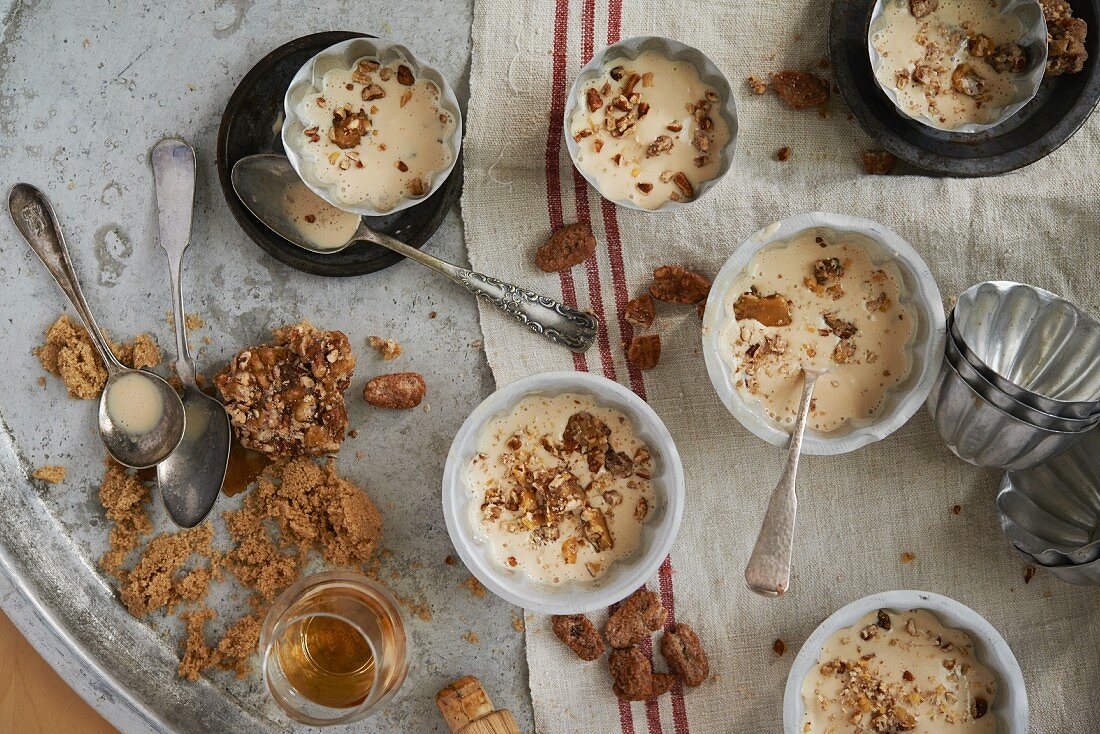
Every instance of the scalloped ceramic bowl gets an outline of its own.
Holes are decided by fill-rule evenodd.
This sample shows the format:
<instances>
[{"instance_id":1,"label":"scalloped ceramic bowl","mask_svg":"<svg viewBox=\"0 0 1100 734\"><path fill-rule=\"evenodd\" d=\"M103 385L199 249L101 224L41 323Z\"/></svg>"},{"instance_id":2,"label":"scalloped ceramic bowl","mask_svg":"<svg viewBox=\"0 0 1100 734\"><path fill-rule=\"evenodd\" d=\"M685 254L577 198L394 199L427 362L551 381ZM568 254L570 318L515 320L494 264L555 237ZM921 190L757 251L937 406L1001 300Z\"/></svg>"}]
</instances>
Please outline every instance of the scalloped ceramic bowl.
<instances>
[{"instance_id":1,"label":"scalloped ceramic bowl","mask_svg":"<svg viewBox=\"0 0 1100 734\"><path fill-rule=\"evenodd\" d=\"M915 115L905 110L899 102L896 87L882 82L877 74L884 61L874 46L873 39L875 34L887 26L883 13L886 6L893 3L907 4L908 0L877 0L871 12L867 35L867 51L875 80L879 88L891 102L898 113L905 118L914 120L928 127L948 133L970 134L984 131L999 125L1018 112L1036 96L1045 73L1047 58L1046 24L1043 12L1038 0L992 0L1000 13L1016 15L1026 30L1018 42L1028 52L1028 67L1014 79L1014 97L1011 103L1000 108L990 123L968 123L952 128L946 127L937 120L924 115Z\"/></svg>"},{"instance_id":2,"label":"scalloped ceramic bowl","mask_svg":"<svg viewBox=\"0 0 1100 734\"><path fill-rule=\"evenodd\" d=\"M734 94L727 79L714 62L701 51L678 41L660 36L639 36L619 41L598 53L581 69L573 83L567 98L563 120L563 133L570 156L576 170L605 198L622 207L647 212L669 212L699 201L724 177L731 167L735 151L738 128L738 119ZM694 198L688 201L668 201L654 209L645 208L628 199L612 199L604 194L597 180L577 167L578 147L570 132L570 122L579 101L578 92L581 86L602 72L603 67L608 60L635 59L642 51L657 51L671 59L688 61L698 70L702 82L712 87L719 96L718 109L730 131L730 139L719 152L720 162L718 173L712 178L699 184Z\"/></svg>"},{"instance_id":3,"label":"scalloped ceramic bowl","mask_svg":"<svg viewBox=\"0 0 1100 734\"><path fill-rule=\"evenodd\" d=\"M657 571L677 537L685 502L684 474L677 449L665 425L645 401L618 383L584 372L549 372L520 379L493 393L475 408L459 430L447 456L442 485L443 510L450 539L468 570L489 590L508 601L530 611L551 614L585 613L611 605L632 593ZM485 425L493 418L512 409L522 399L532 395L555 395L568 392L586 394L599 404L618 410L629 418L638 437L650 447L655 505L642 528L640 545L632 556L618 560L598 579L552 585L533 581L519 569L508 568L493 559L488 539L471 518L471 504L481 502L471 495L466 480L468 468L475 455Z\"/></svg>"},{"instance_id":4,"label":"scalloped ceramic bowl","mask_svg":"<svg viewBox=\"0 0 1100 734\"><path fill-rule=\"evenodd\" d=\"M801 691L806 675L817 665L822 646L829 637L841 629L852 626L867 613L881 608L901 612L922 608L935 614L944 625L967 632L973 642L977 658L995 674L1000 685L989 712L997 718L997 731L1003 734L1024 734L1028 733L1029 709L1025 682L1019 664L1004 638L991 624L975 611L954 599L930 592L907 590L898 590L873 594L846 605L828 617L806 640L793 662L784 693L783 710L784 734L801 734L801 723L804 712Z\"/></svg>"},{"instance_id":5,"label":"scalloped ceramic bowl","mask_svg":"<svg viewBox=\"0 0 1100 734\"><path fill-rule=\"evenodd\" d=\"M462 142L463 130L462 114L455 94L448 82L438 70L419 60L406 46L381 39L364 37L350 39L325 49L306 62L291 80L284 99L284 121L281 132L283 148L295 171L310 190L335 207L363 216L385 216L413 206L434 194L445 182L458 160ZM429 190L422 196L402 198L393 208L380 210L365 205L351 206L337 198L332 187L319 183L310 171L309 161L303 153L304 131L306 127L297 115L296 109L302 98L318 93L324 74L335 68L353 68L358 60L367 57L386 63L400 59L408 64L417 78L425 78L435 84L440 90L439 106L457 121L452 135L445 142L451 155L450 165L432 174Z\"/></svg>"},{"instance_id":6,"label":"scalloped ceramic bowl","mask_svg":"<svg viewBox=\"0 0 1100 734\"><path fill-rule=\"evenodd\" d=\"M767 416L758 401L746 400L734 386L737 376L725 355L721 342L723 328L733 316L728 297L730 290L758 252L772 245L785 243L809 229L856 236L867 249L873 262L891 262L902 275L901 291L906 295L900 300L914 308L916 331L909 344L912 369L907 379L887 393L884 406L877 416L867 420L852 421L843 428L826 433L807 428L801 452L810 455L829 455L845 453L884 438L902 426L919 409L935 383L943 356L946 336L945 319L940 291L927 265L915 250L895 233L874 221L840 214L814 212L790 217L761 229L737 249L719 271L708 297L702 332L704 358L712 384L722 401L737 420L754 435L776 446L786 446L791 434Z\"/></svg>"}]
</instances>

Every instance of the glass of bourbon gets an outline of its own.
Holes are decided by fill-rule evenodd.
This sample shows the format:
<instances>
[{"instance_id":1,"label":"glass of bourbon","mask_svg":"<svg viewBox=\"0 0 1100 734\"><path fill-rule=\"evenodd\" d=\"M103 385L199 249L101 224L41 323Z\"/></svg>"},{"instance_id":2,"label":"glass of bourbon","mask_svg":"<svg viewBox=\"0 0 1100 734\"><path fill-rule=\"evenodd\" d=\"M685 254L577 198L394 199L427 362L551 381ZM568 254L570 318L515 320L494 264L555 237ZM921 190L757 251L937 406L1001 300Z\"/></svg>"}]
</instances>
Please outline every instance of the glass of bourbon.
<instances>
[{"instance_id":1,"label":"glass of bourbon","mask_svg":"<svg viewBox=\"0 0 1100 734\"><path fill-rule=\"evenodd\" d=\"M277 598L267 614L261 632L262 675L267 690L278 705L295 721L315 726L347 723L369 716L383 707L396 693L406 679L409 663L405 626L396 602L385 588L373 580L354 573L335 571L315 574L299 580Z\"/></svg>"}]
</instances>

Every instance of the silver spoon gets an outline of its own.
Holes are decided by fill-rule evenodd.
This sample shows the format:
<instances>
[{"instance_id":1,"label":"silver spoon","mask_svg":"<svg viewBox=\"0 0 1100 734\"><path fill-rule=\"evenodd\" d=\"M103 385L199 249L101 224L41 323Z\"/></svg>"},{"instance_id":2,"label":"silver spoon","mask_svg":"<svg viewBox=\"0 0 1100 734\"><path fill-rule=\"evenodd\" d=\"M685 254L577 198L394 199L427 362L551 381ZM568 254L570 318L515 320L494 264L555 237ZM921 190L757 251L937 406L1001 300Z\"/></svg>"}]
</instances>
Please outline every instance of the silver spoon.
<instances>
[{"instance_id":1,"label":"silver spoon","mask_svg":"<svg viewBox=\"0 0 1100 734\"><path fill-rule=\"evenodd\" d=\"M301 182L286 156L274 154L256 154L240 159L233 167L231 176L233 188L246 207L265 225L283 238L304 249L325 254L335 253L363 240L385 247L438 272L515 318L531 330L575 352L586 352L596 340L599 322L592 314L576 310L549 298L489 276L450 264L373 229L360 219L359 226L344 245L333 248L319 248L302 235L288 216L284 202L289 187Z\"/></svg>"},{"instance_id":2,"label":"silver spoon","mask_svg":"<svg viewBox=\"0 0 1100 734\"><path fill-rule=\"evenodd\" d=\"M825 372L804 368L804 385L797 416L790 440L786 465L783 473L771 496L759 534L745 571L745 580L751 590L761 595L774 597L784 595L790 584L794 533L797 505L796 488L796 478L803 437L808 419L813 392L816 382Z\"/></svg>"},{"instance_id":3,"label":"silver spoon","mask_svg":"<svg viewBox=\"0 0 1100 734\"><path fill-rule=\"evenodd\" d=\"M121 464L134 468L147 468L165 459L183 439L186 421L182 402L174 389L163 379L150 372L127 368L117 360L92 315L80 287L61 231L50 203L43 193L29 184L18 183L9 192L9 212L18 230L67 296L85 326L108 373L108 379L100 396L98 423L102 440L109 454ZM152 426L147 429L137 429L131 417L124 413L125 391L144 393L132 406L141 412L160 410L158 419L151 411ZM109 410L109 402L118 406Z\"/></svg>"},{"instance_id":4,"label":"silver spoon","mask_svg":"<svg viewBox=\"0 0 1100 734\"><path fill-rule=\"evenodd\" d=\"M177 357L175 369L183 385L183 403L187 419L187 428L182 443L168 458L157 466L157 483L168 514L179 527L189 528L198 525L212 509L220 493L226 472L231 442L231 427L227 412L219 401L201 391L196 383L194 363L186 342L186 315L184 311L181 274L183 257L190 240L195 191L196 163L194 150L183 140L168 139L156 144L151 153L156 195L160 246L166 251L172 288Z\"/></svg>"}]
</instances>

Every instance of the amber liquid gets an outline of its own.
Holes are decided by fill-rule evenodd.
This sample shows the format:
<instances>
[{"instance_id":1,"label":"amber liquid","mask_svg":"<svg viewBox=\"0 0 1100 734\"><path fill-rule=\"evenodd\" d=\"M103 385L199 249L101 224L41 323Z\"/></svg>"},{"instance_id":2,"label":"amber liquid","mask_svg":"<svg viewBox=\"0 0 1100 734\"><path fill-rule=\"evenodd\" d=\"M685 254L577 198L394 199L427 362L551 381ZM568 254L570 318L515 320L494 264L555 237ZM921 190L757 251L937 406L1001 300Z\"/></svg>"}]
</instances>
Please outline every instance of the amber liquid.
<instances>
[{"instance_id":1,"label":"amber liquid","mask_svg":"<svg viewBox=\"0 0 1100 734\"><path fill-rule=\"evenodd\" d=\"M346 708L358 705L369 695L375 677L375 658L371 646L355 627L339 618L322 615L314 615L295 622L286 629L278 644L279 663L287 680L301 695L318 704L332 708Z\"/></svg>"},{"instance_id":2,"label":"amber liquid","mask_svg":"<svg viewBox=\"0 0 1100 734\"><path fill-rule=\"evenodd\" d=\"M272 462L263 453L242 447L234 432L225 476L222 488L223 493L228 496L233 496L242 492L255 481Z\"/></svg>"}]
</instances>

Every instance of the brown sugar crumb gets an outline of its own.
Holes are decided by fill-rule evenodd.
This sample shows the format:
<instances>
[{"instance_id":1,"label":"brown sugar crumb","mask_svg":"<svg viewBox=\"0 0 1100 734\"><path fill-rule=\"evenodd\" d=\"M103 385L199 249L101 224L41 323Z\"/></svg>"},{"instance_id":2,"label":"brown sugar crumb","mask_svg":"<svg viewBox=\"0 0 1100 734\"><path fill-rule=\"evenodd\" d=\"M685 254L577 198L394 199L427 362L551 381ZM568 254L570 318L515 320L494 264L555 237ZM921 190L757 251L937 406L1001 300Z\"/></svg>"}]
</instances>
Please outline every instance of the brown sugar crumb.
<instances>
[{"instance_id":1,"label":"brown sugar crumb","mask_svg":"<svg viewBox=\"0 0 1100 734\"><path fill-rule=\"evenodd\" d=\"M66 314L62 314L56 321L47 328L43 345L34 351L46 371L61 378L71 398L92 399L97 398L106 382L108 375L88 333L84 326L76 322ZM161 361L161 354L152 336L142 333L130 343L110 344L115 355L124 365L137 369L157 366Z\"/></svg>"},{"instance_id":2,"label":"brown sugar crumb","mask_svg":"<svg viewBox=\"0 0 1100 734\"><path fill-rule=\"evenodd\" d=\"M952 508L952 513L955 515L960 515L963 509L961 505L956 504Z\"/></svg>"},{"instance_id":3,"label":"brown sugar crumb","mask_svg":"<svg viewBox=\"0 0 1100 734\"><path fill-rule=\"evenodd\" d=\"M431 622L433 617L431 609L427 601L415 599L411 597L405 597L395 594L394 597L400 604L421 620L425 622Z\"/></svg>"},{"instance_id":4,"label":"brown sugar crumb","mask_svg":"<svg viewBox=\"0 0 1100 734\"><path fill-rule=\"evenodd\" d=\"M218 644L216 651L218 659L218 667L235 672L238 679L245 677L251 670L249 659L251 655L257 651L261 628L261 619L257 614L252 614L241 617L229 627Z\"/></svg>"},{"instance_id":5,"label":"brown sugar crumb","mask_svg":"<svg viewBox=\"0 0 1100 734\"><path fill-rule=\"evenodd\" d=\"M391 339L387 339L377 336L369 336L368 341L369 345L379 353L383 360L390 360L394 359L402 354L403 350L399 343Z\"/></svg>"},{"instance_id":6,"label":"brown sugar crumb","mask_svg":"<svg viewBox=\"0 0 1100 734\"><path fill-rule=\"evenodd\" d=\"M513 611L512 614L512 626L515 632L523 633L525 629L525 624L523 616Z\"/></svg>"},{"instance_id":7,"label":"brown sugar crumb","mask_svg":"<svg viewBox=\"0 0 1100 734\"><path fill-rule=\"evenodd\" d=\"M892 172L896 163L896 159L894 155L886 151L875 150L861 152L860 157L865 173L872 175L885 175Z\"/></svg>"},{"instance_id":8,"label":"brown sugar crumb","mask_svg":"<svg viewBox=\"0 0 1100 734\"><path fill-rule=\"evenodd\" d=\"M444 560L445 564L449 566L454 566L457 562L453 555L448 554Z\"/></svg>"},{"instance_id":9,"label":"brown sugar crumb","mask_svg":"<svg viewBox=\"0 0 1100 734\"><path fill-rule=\"evenodd\" d=\"M1032 565L1028 565L1024 571L1024 583L1029 584L1033 578L1036 572L1036 567Z\"/></svg>"},{"instance_id":10,"label":"brown sugar crumb","mask_svg":"<svg viewBox=\"0 0 1100 734\"><path fill-rule=\"evenodd\" d=\"M830 96L830 89L827 82L812 73L792 70L786 70L771 76L771 89L789 108L799 110L823 106L828 103Z\"/></svg>"},{"instance_id":11,"label":"brown sugar crumb","mask_svg":"<svg viewBox=\"0 0 1100 734\"><path fill-rule=\"evenodd\" d=\"M66 479L67 470L65 466L53 465L47 465L36 470L32 473L32 477L53 485L58 484Z\"/></svg>"},{"instance_id":12,"label":"brown sugar crumb","mask_svg":"<svg viewBox=\"0 0 1100 734\"><path fill-rule=\"evenodd\" d=\"M710 673L708 658L697 634L688 624L677 623L674 628L665 632L661 642L660 649L670 668L685 685L696 687L706 680Z\"/></svg>"},{"instance_id":13,"label":"brown sugar crumb","mask_svg":"<svg viewBox=\"0 0 1100 734\"><path fill-rule=\"evenodd\" d=\"M470 644L473 645L479 644L480 640L476 632L470 630L465 633L462 636L463 639Z\"/></svg>"},{"instance_id":14,"label":"brown sugar crumb","mask_svg":"<svg viewBox=\"0 0 1100 734\"><path fill-rule=\"evenodd\" d=\"M668 614L657 594L642 587L637 590L629 597L609 616L604 632L608 643L615 649L627 648L638 643L663 626Z\"/></svg>"},{"instance_id":15,"label":"brown sugar crumb","mask_svg":"<svg viewBox=\"0 0 1100 734\"><path fill-rule=\"evenodd\" d=\"M792 155L792 150L789 146L785 146L778 149L776 153L776 159L780 162L785 162L789 161Z\"/></svg>"},{"instance_id":16,"label":"brown sugar crumb","mask_svg":"<svg viewBox=\"0 0 1100 734\"><path fill-rule=\"evenodd\" d=\"M613 691L619 699L629 701L648 700L667 693L675 682L674 675L653 672L651 660L636 645L625 649L616 649L611 652L609 659L609 666L613 682Z\"/></svg>"},{"instance_id":17,"label":"brown sugar crumb","mask_svg":"<svg viewBox=\"0 0 1100 734\"><path fill-rule=\"evenodd\" d=\"M472 575L460 584L461 587L466 588L475 598L484 598L486 594L485 587Z\"/></svg>"},{"instance_id":18,"label":"brown sugar crumb","mask_svg":"<svg viewBox=\"0 0 1100 734\"><path fill-rule=\"evenodd\" d=\"M149 488L134 475L115 462L109 460L99 491L99 498L107 517L113 524L109 531L108 540L109 549L100 559L100 567L107 573L121 580L127 575L124 566L127 558L138 546L142 537L152 532L153 527L146 508L150 495Z\"/></svg>"},{"instance_id":19,"label":"brown sugar crumb","mask_svg":"<svg viewBox=\"0 0 1100 734\"><path fill-rule=\"evenodd\" d=\"M646 293L638 297L628 301L624 310L624 318L633 325L646 327L651 326L655 318L655 307L653 297Z\"/></svg>"},{"instance_id":20,"label":"brown sugar crumb","mask_svg":"<svg viewBox=\"0 0 1100 734\"><path fill-rule=\"evenodd\" d=\"M928 15L937 9L938 5L938 0L909 0L909 6L910 12L915 18L919 19Z\"/></svg>"},{"instance_id":21,"label":"brown sugar crumb","mask_svg":"<svg viewBox=\"0 0 1100 734\"><path fill-rule=\"evenodd\" d=\"M907 564L911 563L916 560L916 555L910 552L902 552L900 558L901 564Z\"/></svg>"},{"instance_id":22,"label":"brown sugar crumb","mask_svg":"<svg viewBox=\"0 0 1100 734\"><path fill-rule=\"evenodd\" d=\"M786 643L782 639L778 638L773 642L772 649L776 655L781 657L785 654L786 650Z\"/></svg>"},{"instance_id":23,"label":"brown sugar crumb","mask_svg":"<svg viewBox=\"0 0 1100 734\"><path fill-rule=\"evenodd\" d=\"M764 80L754 75L750 75L747 79L747 84L752 92L757 95L761 95L765 94L768 88L768 83Z\"/></svg>"},{"instance_id":24,"label":"brown sugar crumb","mask_svg":"<svg viewBox=\"0 0 1100 734\"><path fill-rule=\"evenodd\" d=\"M119 591L121 601L133 616L140 617L167 606L169 612L181 602L197 600L205 596L207 585L213 570L192 577L192 572L185 572L185 568L194 554L211 560L213 553L212 546L213 532L209 523L200 526L175 533L166 533L153 538L145 547L133 569L126 574Z\"/></svg>"},{"instance_id":25,"label":"brown sugar crumb","mask_svg":"<svg viewBox=\"0 0 1100 734\"><path fill-rule=\"evenodd\" d=\"M553 632L564 644L574 651L581 660L590 661L598 659L603 653L606 646L598 631L591 621L582 613L572 615L554 615L551 619Z\"/></svg>"},{"instance_id":26,"label":"brown sugar crumb","mask_svg":"<svg viewBox=\"0 0 1100 734\"><path fill-rule=\"evenodd\" d=\"M186 635L183 646L183 654L177 669L178 675L185 680L197 681L202 671L215 665L218 660L217 652L209 647L205 640L205 624L216 616L215 611L205 606L193 611L184 613L179 616L185 623Z\"/></svg>"},{"instance_id":27,"label":"brown sugar crumb","mask_svg":"<svg viewBox=\"0 0 1100 734\"><path fill-rule=\"evenodd\" d=\"M235 432L243 447L263 452L273 460L306 454L317 455L337 452L349 427L343 392L349 387L356 361L346 335L339 331L322 331L303 320L300 324L275 329L273 342L242 350L214 380L223 398Z\"/></svg>"}]
</instances>

